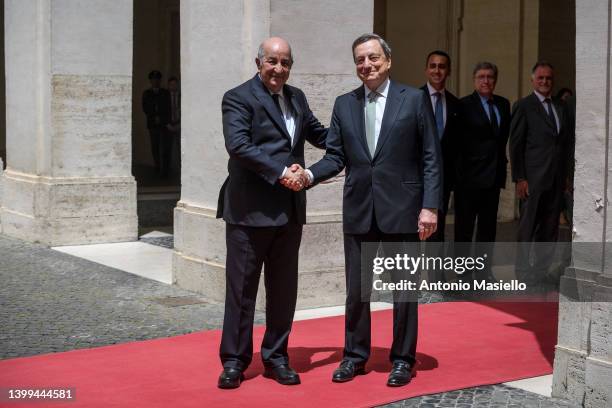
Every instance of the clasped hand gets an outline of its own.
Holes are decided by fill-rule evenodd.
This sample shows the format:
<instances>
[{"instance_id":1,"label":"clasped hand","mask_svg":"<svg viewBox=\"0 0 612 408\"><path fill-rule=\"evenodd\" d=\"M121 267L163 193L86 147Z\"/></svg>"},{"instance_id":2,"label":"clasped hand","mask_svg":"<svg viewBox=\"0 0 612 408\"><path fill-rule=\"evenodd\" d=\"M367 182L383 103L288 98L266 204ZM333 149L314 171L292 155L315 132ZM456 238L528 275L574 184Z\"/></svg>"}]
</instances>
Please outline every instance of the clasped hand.
<instances>
[{"instance_id":1,"label":"clasped hand","mask_svg":"<svg viewBox=\"0 0 612 408\"><path fill-rule=\"evenodd\" d=\"M283 178L281 178L280 183L284 186L294 191L299 191L309 186L310 182L308 176L303 168L298 164L293 164L287 170Z\"/></svg>"}]
</instances>

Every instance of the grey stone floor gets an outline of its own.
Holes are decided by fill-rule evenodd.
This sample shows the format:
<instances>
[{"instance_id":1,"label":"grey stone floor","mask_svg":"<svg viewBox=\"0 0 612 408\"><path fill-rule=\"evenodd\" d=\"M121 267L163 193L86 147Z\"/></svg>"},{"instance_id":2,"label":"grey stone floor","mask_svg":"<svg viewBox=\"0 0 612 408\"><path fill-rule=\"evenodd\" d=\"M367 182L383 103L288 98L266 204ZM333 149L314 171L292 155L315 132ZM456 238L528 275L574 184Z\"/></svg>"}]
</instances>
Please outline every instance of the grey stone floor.
<instances>
[{"instance_id":1,"label":"grey stone floor","mask_svg":"<svg viewBox=\"0 0 612 408\"><path fill-rule=\"evenodd\" d=\"M107 345L131 341L165 337L222 327L223 305L209 302L192 292L146 279L49 249L43 246L27 243L0 235L0 349L0 359L19 357ZM414 398L386 405L387 407L570 407L566 403L502 385L493 385ZM440 294L424 293L419 301L426 303L444 300ZM146 242L167 247L173 246L171 238L145 240ZM264 323L264 314L256 313L256 323Z\"/></svg>"}]
</instances>

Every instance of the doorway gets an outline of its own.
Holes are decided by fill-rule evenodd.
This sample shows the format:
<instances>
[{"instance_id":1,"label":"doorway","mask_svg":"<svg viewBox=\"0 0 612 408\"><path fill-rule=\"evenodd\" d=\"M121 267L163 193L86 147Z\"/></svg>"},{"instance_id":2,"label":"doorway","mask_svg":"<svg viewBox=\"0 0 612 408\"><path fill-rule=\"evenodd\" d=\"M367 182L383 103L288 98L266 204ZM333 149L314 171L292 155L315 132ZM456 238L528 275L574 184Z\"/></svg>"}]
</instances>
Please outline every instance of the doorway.
<instances>
[{"instance_id":1,"label":"doorway","mask_svg":"<svg viewBox=\"0 0 612 408\"><path fill-rule=\"evenodd\" d=\"M179 0L134 0L134 26L132 118L132 168L137 183L139 228L141 235L151 230L162 230L172 234L173 218L173 211L180 196L180 173L181 169L180 134L180 11ZM148 92L153 86L149 76L156 77L160 75L159 85L160 91ZM151 113L151 106L156 111L163 111L158 117ZM145 112L143 99L147 101L149 117ZM177 88L176 93L166 91L170 88Z\"/></svg>"}]
</instances>

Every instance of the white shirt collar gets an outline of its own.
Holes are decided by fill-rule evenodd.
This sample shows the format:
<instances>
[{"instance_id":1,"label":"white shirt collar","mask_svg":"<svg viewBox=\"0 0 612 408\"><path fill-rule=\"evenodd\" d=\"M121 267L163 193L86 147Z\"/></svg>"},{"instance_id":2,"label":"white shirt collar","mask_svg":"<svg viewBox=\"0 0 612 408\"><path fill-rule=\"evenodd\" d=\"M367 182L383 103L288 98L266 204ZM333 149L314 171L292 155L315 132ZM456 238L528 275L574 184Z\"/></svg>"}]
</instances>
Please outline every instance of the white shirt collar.
<instances>
[{"instance_id":1,"label":"white shirt collar","mask_svg":"<svg viewBox=\"0 0 612 408\"><path fill-rule=\"evenodd\" d=\"M389 78L388 78L376 89L376 93L377 92L385 98L387 98L390 82ZM372 91L364 84L365 93L366 99Z\"/></svg>"},{"instance_id":2,"label":"white shirt collar","mask_svg":"<svg viewBox=\"0 0 612 408\"><path fill-rule=\"evenodd\" d=\"M539 91L534 90L535 95L537 96L541 103L544 103L545 99L550 99L552 103L552 97L547 97L538 92Z\"/></svg>"},{"instance_id":3,"label":"white shirt collar","mask_svg":"<svg viewBox=\"0 0 612 408\"><path fill-rule=\"evenodd\" d=\"M429 93L430 96L433 96L435 93L440 92L443 97L445 96L445 89L443 89L440 91L436 90L427 80L427 86Z\"/></svg>"}]
</instances>

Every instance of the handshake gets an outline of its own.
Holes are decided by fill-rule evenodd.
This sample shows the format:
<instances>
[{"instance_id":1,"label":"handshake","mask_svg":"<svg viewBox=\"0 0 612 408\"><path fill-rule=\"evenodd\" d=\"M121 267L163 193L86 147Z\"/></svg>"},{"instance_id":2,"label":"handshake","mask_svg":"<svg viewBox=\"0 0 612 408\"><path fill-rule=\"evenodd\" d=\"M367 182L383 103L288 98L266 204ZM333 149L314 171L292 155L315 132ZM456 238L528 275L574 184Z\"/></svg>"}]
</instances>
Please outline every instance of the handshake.
<instances>
[{"instance_id":1,"label":"handshake","mask_svg":"<svg viewBox=\"0 0 612 408\"><path fill-rule=\"evenodd\" d=\"M308 175L304 169L298 164L294 164L288 168L284 175L280 180L280 183L284 186L294 191L300 191L304 188L308 187L311 183Z\"/></svg>"}]
</instances>

